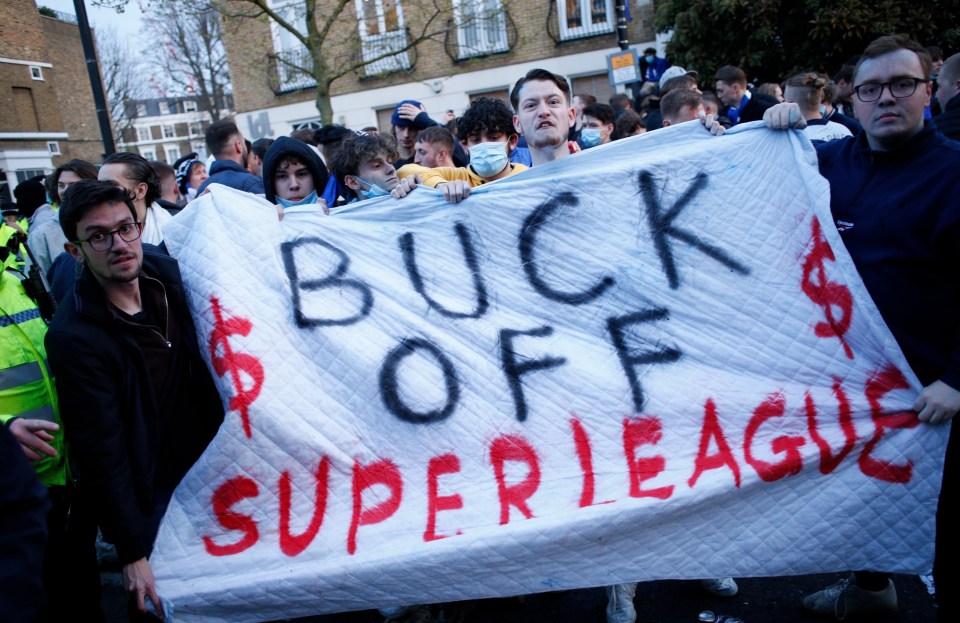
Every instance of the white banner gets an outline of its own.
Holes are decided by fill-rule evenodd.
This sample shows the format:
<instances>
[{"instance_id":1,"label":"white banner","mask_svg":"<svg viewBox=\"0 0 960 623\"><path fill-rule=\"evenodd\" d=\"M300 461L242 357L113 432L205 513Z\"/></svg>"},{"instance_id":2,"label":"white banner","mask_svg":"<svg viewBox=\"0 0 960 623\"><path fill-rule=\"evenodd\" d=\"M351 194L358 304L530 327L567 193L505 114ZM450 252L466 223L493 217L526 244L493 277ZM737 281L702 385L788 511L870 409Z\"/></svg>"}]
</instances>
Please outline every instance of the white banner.
<instances>
[{"instance_id":1,"label":"white banner","mask_svg":"<svg viewBox=\"0 0 960 623\"><path fill-rule=\"evenodd\" d=\"M929 570L946 427L920 426L910 408L920 387L858 277L830 220L828 184L818 175L814 150L798 133L766 131L755 124L717 139L693 122L596 149L475 190L469 199L452 207L430 189L344 208L333 213L289 212L280 223L264 201L218 186L174 219L166 231L168 249L180 261L199 333L229 411L216 439L180 485L164 519L151 561L163 596L179 620L262 621L347 610L518 594L650 579L788 575L866 568L916 574Z\"/></svg>"}]
</instances>

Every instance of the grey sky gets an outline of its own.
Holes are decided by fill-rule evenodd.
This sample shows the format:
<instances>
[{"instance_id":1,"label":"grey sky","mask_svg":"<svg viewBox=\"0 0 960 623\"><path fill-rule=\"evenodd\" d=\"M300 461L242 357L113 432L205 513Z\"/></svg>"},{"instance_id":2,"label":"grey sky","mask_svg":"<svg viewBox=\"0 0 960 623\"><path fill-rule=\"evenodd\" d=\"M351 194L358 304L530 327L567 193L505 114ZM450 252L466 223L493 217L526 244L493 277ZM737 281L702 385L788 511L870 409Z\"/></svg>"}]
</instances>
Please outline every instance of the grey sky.
<instances>
[{"instance_id":1,"label":"grey sky","mask_svg":"<svg viewBox=\"0 0 960 623\"><path fill-rule=\"evenodd\" d=\"M85 0L86 10L89 22L94 29L103 26L112 26L122 36L132 42L136 40L141 26L142 14L140 10L138 0L130 0L123 14L118 14L115 10L102 8L94 6L92 0ZM36 0L37 6L45 6L52 9L75 15L76 13L73 0Z\"/></svg>"}]
</instances>

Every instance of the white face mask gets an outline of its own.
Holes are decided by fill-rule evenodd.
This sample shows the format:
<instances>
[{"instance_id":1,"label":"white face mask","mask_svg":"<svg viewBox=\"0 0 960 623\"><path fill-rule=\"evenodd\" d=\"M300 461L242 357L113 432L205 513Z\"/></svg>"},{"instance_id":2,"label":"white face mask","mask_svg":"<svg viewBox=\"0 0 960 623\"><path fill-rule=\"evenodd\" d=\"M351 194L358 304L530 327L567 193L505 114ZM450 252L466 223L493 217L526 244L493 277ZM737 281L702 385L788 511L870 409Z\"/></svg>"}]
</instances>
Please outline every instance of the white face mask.
<instances>
[{"instance_id":1,"label":"white face mask","mask_svg":"<svg viewBox=\"0 0 960 623\"><path fill-rule=\"evenodd\" d=\"M469 148L470 156L470 166L480 177L487 178L491 177L501 172L508 165L507 144L500 142L486 142L474 145Z\"/></svg>"}]
</instances>

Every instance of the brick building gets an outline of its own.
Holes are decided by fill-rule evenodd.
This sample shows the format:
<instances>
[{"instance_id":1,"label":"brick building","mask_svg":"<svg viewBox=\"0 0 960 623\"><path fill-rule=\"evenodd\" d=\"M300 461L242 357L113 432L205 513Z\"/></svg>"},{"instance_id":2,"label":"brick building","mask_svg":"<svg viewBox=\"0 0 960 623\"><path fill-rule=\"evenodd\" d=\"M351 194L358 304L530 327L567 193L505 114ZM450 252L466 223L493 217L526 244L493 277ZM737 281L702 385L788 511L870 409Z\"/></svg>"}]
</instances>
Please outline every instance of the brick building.
<instances>
[{"instance_id":1,"label":"brick building","mask_svg":"<svg viewBox=\"0 0 960 623\"><path fill-rule=\"evenodd\" d=\"M73 16L60 13L41 15L34 0L4 0L0 5L0 199L9 200L17 183L40 173L48 173L67 160L78 158L98 163L102 158L103 149L93 96L89 81L78 27Z\"/></svg>"},{"instance_id":2,"label":"brick building","mask_svg":"<svg viewBox=\"0 0 960 623\"><path fill-rule=\"evenodd\" d=\"M605 102L614 91L608 80L606 55L618 51L614 0L353 0L336 23L338 43L323 46L327 64L350 66L359 58L371 58L402 46L430 20L439 25L440 35L420 43L415 49L385 58L336 80L330 89L335 122L357 129L367 126L389 129L389 116L395 104L404 99L420 100L434 119L441 120L446 109L460 114L474 98L485 95L506 99L511 85L529 69L537 66L568 76L575 92L592 93ZM285 135L295 128L319 124L315 84L309 77L290 69L290 63L303 63L306 49L288 33L263 16L224 18L224 41L230 62L238 125L249 139ZM661 50L649 23L654 7L650 0L631 0L628 33L631 45L641 50L651 45ZM269 0L268 4L289 22L304 25L304 0ZM318 21L325 18L330 0L317 0Z\"/></svg>"},{"instance_id":3,"label":"brick building","mask_svg":"<svg viewBox=\"0 0 960 623\"><path fill-rule=\"evenodd\" d=\"M203 158L207 157L203 133L213 119L209 112L199 110L198 98L185 96L134 100L127 102L127 117L131 120L129 126L123 129L118 150L138 153L148 160L162 160L172 165L179 157L191 152L197 152ZM219 107L220 118L233 114L233 98L228 94Z\"/></svg>"}]
</instances>

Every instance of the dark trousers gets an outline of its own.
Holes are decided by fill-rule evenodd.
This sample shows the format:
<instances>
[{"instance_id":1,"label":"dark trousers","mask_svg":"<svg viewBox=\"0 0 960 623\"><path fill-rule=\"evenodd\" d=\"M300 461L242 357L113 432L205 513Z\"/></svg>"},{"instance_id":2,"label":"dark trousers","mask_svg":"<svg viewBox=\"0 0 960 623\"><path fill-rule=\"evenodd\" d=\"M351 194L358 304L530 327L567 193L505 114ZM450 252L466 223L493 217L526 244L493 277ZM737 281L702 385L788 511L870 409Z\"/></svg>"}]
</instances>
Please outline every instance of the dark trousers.
<instances>
[{"instance_id":1,"label":"dark trousers","mask_svg":"<svg viewBox=\"0 0 960 623\"><path fill-rule=\"evenodd\" d=\"M105 619L101 606L101 586L96 554L97 523L92 508L72 485L48 487L52 506L47 518L49 536L44 558L43 579L48 602L47 607L38 620L42 623L76 620L104 623Z\"/></svg>"}]
</instances>

